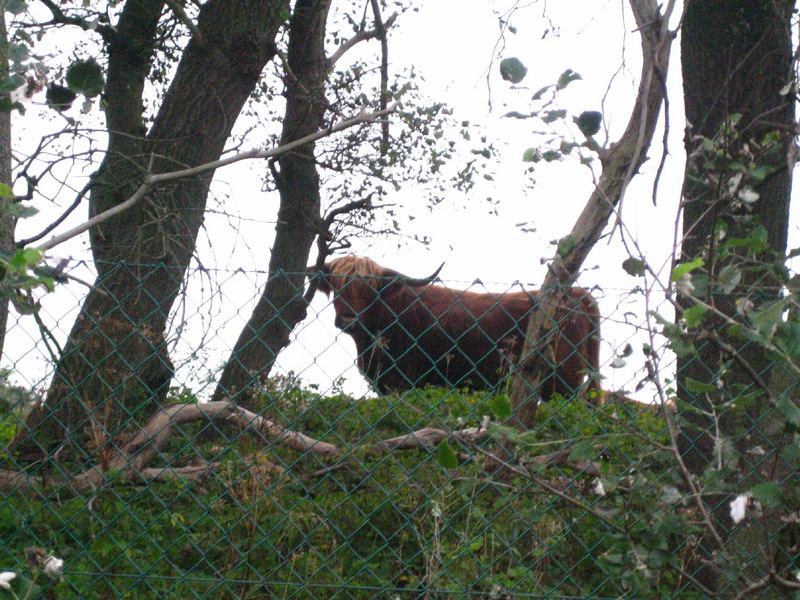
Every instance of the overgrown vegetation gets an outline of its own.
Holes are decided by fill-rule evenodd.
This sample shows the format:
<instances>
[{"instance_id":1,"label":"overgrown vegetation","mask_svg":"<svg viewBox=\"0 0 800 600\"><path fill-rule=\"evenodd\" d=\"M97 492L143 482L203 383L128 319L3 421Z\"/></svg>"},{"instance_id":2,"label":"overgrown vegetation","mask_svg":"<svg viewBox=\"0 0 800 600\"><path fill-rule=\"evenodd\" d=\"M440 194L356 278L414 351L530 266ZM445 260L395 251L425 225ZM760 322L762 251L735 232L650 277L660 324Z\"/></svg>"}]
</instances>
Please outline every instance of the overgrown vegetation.
<instances>
[{"instance_id":1,"label":"overgrown vegetation","mask_svg":"<svg viewBox=\"0 0 800 600\"><path fill-rule=\"evenodd\" d=\"M667 453L658 448L668 440L662 419L643 407L611 404L596 409L580 402L557 399L541 407L534 430L521 434L490 424L491 435L477 445L450 444L460 461L454 469L446 468L437 449L375 453L368 451L379 441L427 426L457 429L478 425L502 403L486 395L430 389L397 396L356 400L342 395L325 397L290 380L278 380L263 396L265 413L288 426L348 449L343 458L326 460L274 446L267 448L227 431L228 441L197 444L198 425L184 429L160 456L164 466L202 457L219 465L206 480L124 485L111 483L87 495L9 493L0 511L0 566L22 570L25 547L40 546L65 560L64 578L52 588L57 597L228 597L326 598L346 587L349 597L444 597L467 592L496 598L560 594L587 597L652 597L680 592L685 582L679 574L692 540L691 511L682 506ZM516 469L504 468L495 442L501 440ZM559 492L555 495L540 485L542 481ZM58 463L39 467L57 471Z\"/></svg>"}]
</instances>

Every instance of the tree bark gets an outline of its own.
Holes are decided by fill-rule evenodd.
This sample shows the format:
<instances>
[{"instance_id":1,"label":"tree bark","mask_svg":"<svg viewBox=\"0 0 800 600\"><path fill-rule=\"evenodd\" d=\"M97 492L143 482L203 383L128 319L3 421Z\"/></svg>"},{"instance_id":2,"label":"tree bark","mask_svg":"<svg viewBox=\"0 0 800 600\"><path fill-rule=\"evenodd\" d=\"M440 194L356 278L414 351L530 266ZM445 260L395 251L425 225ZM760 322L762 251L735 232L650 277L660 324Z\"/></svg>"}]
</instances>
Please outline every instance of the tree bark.
<instances>
[{"instance_id":1,"label":"tree bark","mask_svg":"<svg viewBox=\"0 0 800 600\"><path fill-rule=\"evenodd\" d=\"M0 182L11 187L12 183L11 144L11 112L0 111ZM10 256L15 251L14 234L16 219L6 211L11 203L7 198L0 198L0 254ZM8 51L9 45L4 6L0 4L0 80L9 76L8 63ZM0 359L3 355L5 334L8 326L9 308L9 299L0 294ZM0 268L0 282L4 276L4 272Z\"/></svg>"},{"instance_id":2,"label":"tree bark","mask_svg":"<svg viewBox=\"0 0 800 600\"><path fill-rule=\"evenodd\" d=\"M165 396L173 373L164 338L166 323L194 250L213 171L156 188L134 208L89 230L98 277L71 332L43 408L28 421L40 447L44 450L68 439L72 444L86 432L99 446L131 424L140 424ZM123 202L141 182L143 174L199 165L217 159L244 104L254 88L266 63L276 54L275 37L288 8L288 0L208 0L201 9L195 35L190 39L148 134L143 125L143 90L155 48L156 29L164 4L163 0L128 0L108 44L109 64L105 94L109 144L106 158L97 173L89 207L92 215Z\"/></svg>"},{"instance_id":3,"label":"tree bark","mask_svg":"<svg viewBox=\"0 0 800 600\"><path fill-rule=\"evenodd\" d=\"M738 482L744 491L756 482L782 479L766 465L781 465L779 434L770 423L776 420L769 402L789 389L772 360L762 345L729 334L726 319L738 319L736 300L746 298L758 307L780 298L782 282L779 274L786 252L792 164L787 165L789 149L794 142L794 91L780 92L793 79L791 21L794 2L786 0L692 0L686 4L681 43L685 109L691 135L687 137L687 164L684 184L683 239L681 251L685 260L703 256L708 283L701 299L722 314L705 316L703 328L717 332L722 342L699 342L695 354L678 357L678 397L703 411L687 411L679 446L689 471L700 477L711 463L722 441L734 443L740 455L736 465ZM755 187L760 197L752 206L752 219L737 206L736 197L726 193L727 183L735 172L726 164L709 163L703 156L702 138L713 139L735 161L744 160L770 132L779 132L779 151L758 157L759 164L770 167L773 173ZM768 516L754 529L746 524L737 528L735 541L726 538L731 529L724 497L715 500L717 525L732 552L742 557L742 573L758 578L772 568L761 527L770 527ZM725 227L725 239L749 238L758 223L765 228L768 250L757 253L739 252L719 253L719 227ZM723 268L746 263L740 283L726 294L713 284ZM707 566L700 569L698 577L709 589L718 590L725 584L720 572ZM730 406L741 394L758 395L747 411L730 411ZM710 540L703 540L701 560L706 566L717 548ZM717 385L716 392L693 392L690 380ZM735 113L742 116L731 133L720 133ZM755 459L750 451L758 446L768 453ZM695 302L684 296L681 303L686 309ZM737 360L745 360L750 369L743 369ZM751 374L756 373L763 381L759 384Z\"/></svg>"},{"instance_id":4,"label":"tree bark","mask_svg":"<svg viewBox=\"0 0 800 600\"><path fill-rule=\"evenodd\" d=\"M306 269L310 250L321 224L319 180L312 143L278 158L276 176L280 200L275 240L270 257L268 281L250 319L243 329L231 354L213 396L214 401L229 399L251 408L259 391L259 383L267 377L279 353L288 343L291 330L306 316L307 304L303 296ZM326 109L325 84L329 69L324 47L327 16L331 0L298 0L291 19L286 75L286 106L281 142L285 144L316 131L322 126Z\"/></svg>"},{"instance_id":5,"label":"tree bark","mask_svg":"<svg viewBox=\"0 0 800 600\"><path fill-rule=\"evenodd\" d=\"M780 91L792 77L792 51L789 19L793 2L786 0L718 0L707 2L692 0L686 7L681 45L685 108L692 135L714 139L730 115L742 114L737 129L741 134L730 139L727 149L734 158L749 140L761 140L766 133L779 130L784 150L771 161L776 171L757 188L760 198L755 205L755 215L767 232L767 241L773 253L759 257L770 262L785 255L787 240L791 169L787 169L786 156L791 143L794 114L792 93L781 95ZM726 237L745 237L750 234L730 206L732 200L705 183L706 173L701 163L690 161L687 166L684 188L684 208L682 253L685 259L708 256L710 281L727 263L714 263L714 231L722 223L727 229ZM678 361L679 396L707 409L704 395L695 394L686 389L686 378L704 382L719 371L727 357L711 342L700 347L698 356L683 358ZM779 282L762 272L746 278L729 294L714 293L709 295L710 302L731 318L736 316L735 299L758 283L762 296L757 303L779 297ZM694 414L688 417L697 425L697 437L684 439L687 464L695 473L701 473L713 452L714 439L712 423L705 416ZM746 353L758 373L764 368L765 353L750 343ZM698 138L688 141L687 154L694 154L703 141ZM726 378L727 388L733 387L734 379Z\"/></svg>"},{"instance_id":6,"label":"tree bark","mask_svg":"<svg viewBox=\"0 0 800 600\"><path fill-rule=\"evenodd\" d=\"M542 286L538 309L532 316L527 327L525 344L513 373L510 395L514 410L510 423L523 429L531 427L538 403L539 389L552 369L546 357L552 355L551 342L555 339L553 325L557 323L556 310L567 301L561 297L573 284L578 277L581 266L601 235L633 176L645 159L656 125L665 93L665 83L673 33L668 30L668 19L674 3L670 2L663 17L654 0L631 0L631 5L641 37L643 63L640 83L634 108L625 131L620 140L601 152L602 172L597 186L569 235L571 250L553 260Z\"/></svg>"}]
</instances>

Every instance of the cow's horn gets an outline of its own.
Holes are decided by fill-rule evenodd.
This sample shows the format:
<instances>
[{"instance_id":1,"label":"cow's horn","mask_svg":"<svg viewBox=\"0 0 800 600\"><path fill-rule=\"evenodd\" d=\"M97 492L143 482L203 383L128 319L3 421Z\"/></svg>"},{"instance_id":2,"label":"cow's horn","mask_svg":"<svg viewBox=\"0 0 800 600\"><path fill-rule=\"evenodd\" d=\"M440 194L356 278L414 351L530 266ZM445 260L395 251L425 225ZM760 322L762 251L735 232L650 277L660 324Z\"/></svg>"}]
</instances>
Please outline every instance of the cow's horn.
<instances>
[{"instance_id":1,"label":"cow's horn","mask_svg":"<svg viewBox=\"0 0 800 600\"><path fill-rule=\"evenodd\" d=\"M412 286L423 286L428 285L434 281L437 277L444 266L444 261L436 270L434 273L427 277L423 278L413 278L403 275L401 281L407 285Z\"/></svg>"}]
</instances>

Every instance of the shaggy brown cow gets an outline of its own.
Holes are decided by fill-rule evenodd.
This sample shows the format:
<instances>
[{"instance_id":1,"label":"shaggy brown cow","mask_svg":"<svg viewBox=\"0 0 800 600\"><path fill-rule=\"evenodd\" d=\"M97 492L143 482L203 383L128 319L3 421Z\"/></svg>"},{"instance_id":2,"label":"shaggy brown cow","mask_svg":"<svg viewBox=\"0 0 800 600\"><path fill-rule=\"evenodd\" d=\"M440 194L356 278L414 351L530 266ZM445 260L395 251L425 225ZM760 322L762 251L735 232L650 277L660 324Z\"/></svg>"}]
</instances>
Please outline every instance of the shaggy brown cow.
<instances>
[{"instance_id":1,"label":"shaggy brown cow","mask_svg":"<svg viewBox=\"0 0 800 600\"><path fill-rule=\"evenodd\" d=\"M330 261L313 274L319 277L317 289L327 295L334 293L335 325L354 339L358 353L357 364L362 373L380 394L428 385L480 389L497 389L521 350L528 317L537 306L538 292L518 292L502 294L478 293L453 289L431 284L439 271L424 279L410 278L364 257L348 256ZM571 288L568 300L559 310L552 375L542 384L541 395L546 401L554 394L569 396L579 391L587 375L596 375L599 367L599 310L596 302L586 289ZM589 388L600 390L595 379L590 377Z\"/></svg>"}]
</instances>

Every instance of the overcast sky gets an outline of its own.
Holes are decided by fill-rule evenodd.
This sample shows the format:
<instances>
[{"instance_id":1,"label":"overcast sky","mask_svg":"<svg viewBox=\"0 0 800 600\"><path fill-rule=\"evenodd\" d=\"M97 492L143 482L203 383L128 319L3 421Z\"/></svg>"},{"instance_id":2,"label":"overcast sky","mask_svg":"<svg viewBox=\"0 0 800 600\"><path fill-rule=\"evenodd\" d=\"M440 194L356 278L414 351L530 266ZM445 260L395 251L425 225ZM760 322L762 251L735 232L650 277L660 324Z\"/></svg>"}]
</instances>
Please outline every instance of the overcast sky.
<instances>
[{"instance_id":1,"label":"overcast sky","mask_svg":"<svg viewBox=\"0 0 800 600\"><path fill-rule=\"evenodd\" d=\"M555 136L541 122L502 118L508 110L531 111L533 92L556 81L567 68L583 76L558 95L558 106L575 116L584 110L602 110L612 142L625 127L638 83L640 43L625 1L569 0L531 2L511 14L505 9L520 3L438 0L419 3L419 10L401 15L390 38L391 70L413 66L424 79L426 95L452 105L457 119L483 124L501 154L491 166L493 181L483 181L466 195L453 191L431 212L421 203L422 193L410 184L387 199L417 217L406 225L409 233L431 238L429 246L387 237L358 240L352 250L415 276L427 275L445 260L441 278L452 287L505 291L518 281L533 289L545 276L544 260L555 253L551 241L567 235L593 189L594 173L573 158L538 164L531 175L522 159L524 150ZM199 252L203 265L222 270L208 277L193 278L173 331L178 382L210 391L218 371L253 308L264 282L278 201L276 194L261 192L262 162L219 170L213 192L225 201L225 214L208 214ZM656 206L652 202L653 177L662 154L660 128L640 176L635 178L623 203L622 216L629 242L638 244L649 261L667 279L683 166L683 122L677 42L668 81L670 104L669 158L662 175ZM642 375L641 343L646 339L629 324L642 322L646 313L642 297L628 293L639 281L624 273L620 265L627 256L618 230L591 253L578 284L595 289L604 318L602 356L607 388L633 388ZM354 367L355 345L333 327L333 313L326 300L318 296L293 342L280 358L279 369L296 371L307 382L328 390L332 382L344 376L346 390L364 394L368 389ZM43 386L49 362L34 327L28 323L11 331L3 366L16 366L20 384ZM65 339L84 290L72 283L43 300L45 320L61 340ZM500 79L498 66L501 58L518 56L528 68L527 78L516 89ZM15 123L16 133L26 140L37 139L27 133L55 127L53 117L39 122L34 109ZM607 367L615 352L630 342L636 351L621 370ZM48 204L39 219L20 223L20 236L36 230L59 209ZM54 256L88 257L85 239L55 250ZM61 204L68 204L75 195L64 189L60 194ZM516 30L501 31L500 16ZM651 300L658 306L664 296L655 290ZM496 199L496 206L485 202L486 195ZM636 397L648 401L647 389ZM82 210L71 223L86 217ZM74 174L80 181L88 171Z\"/></svg>"}]
</instances>

